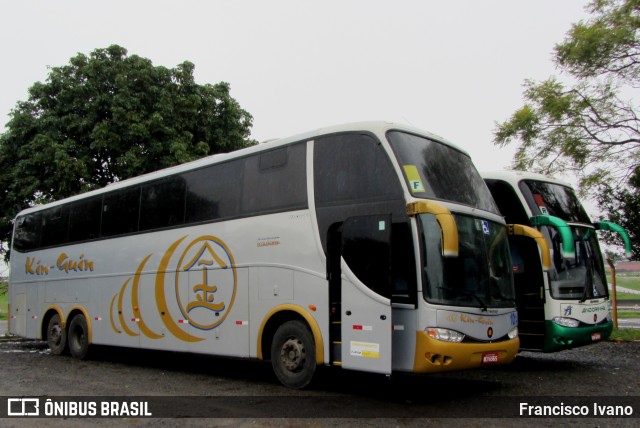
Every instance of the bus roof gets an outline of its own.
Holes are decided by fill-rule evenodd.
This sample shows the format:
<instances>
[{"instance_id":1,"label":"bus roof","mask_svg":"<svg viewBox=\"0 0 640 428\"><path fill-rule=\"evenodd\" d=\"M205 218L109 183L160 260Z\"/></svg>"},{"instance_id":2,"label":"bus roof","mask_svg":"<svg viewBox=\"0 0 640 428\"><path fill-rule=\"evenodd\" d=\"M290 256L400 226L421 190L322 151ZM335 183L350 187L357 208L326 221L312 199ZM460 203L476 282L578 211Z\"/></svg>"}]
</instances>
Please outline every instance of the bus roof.
<instances>
[{"instance_id":1,"label":"bus roof","mask_svg":"<svg viewBox=\"0 0 640 428\"><path fill-rule=\"evenodd\" d=\"M479 171L483 179L496 179L504 181L517 186L518 183L523 180L532 180L546 182L561 185L566 187L573 188L571 184L565 181L547 175L531 172L515 170L497 170L493 171Z\"/></svg>"},{"instance_id":2,"label":"bus roof","mask_svg":"<svg viewBox=\"0 0 640 428\"><path fill-rule=\"evenodd\" d=\"M379 121L367 121L365 122L357 122L321 128L311 131L290 136L285 138L271 139L253 146L226 153L215 154L192 161L116 182L108 184L107 186L46 204L38 205L22 210L17 216L33 212L108 192L113 190L135 185L207 166L275 148L293 143L312 139L319 136L348 132L370 132L382 139L388 130L398 130L421 135L447 145L463 153L468 156L468 152L443 138L415 127L391 122Z\"/></svg>"}]
</instances>

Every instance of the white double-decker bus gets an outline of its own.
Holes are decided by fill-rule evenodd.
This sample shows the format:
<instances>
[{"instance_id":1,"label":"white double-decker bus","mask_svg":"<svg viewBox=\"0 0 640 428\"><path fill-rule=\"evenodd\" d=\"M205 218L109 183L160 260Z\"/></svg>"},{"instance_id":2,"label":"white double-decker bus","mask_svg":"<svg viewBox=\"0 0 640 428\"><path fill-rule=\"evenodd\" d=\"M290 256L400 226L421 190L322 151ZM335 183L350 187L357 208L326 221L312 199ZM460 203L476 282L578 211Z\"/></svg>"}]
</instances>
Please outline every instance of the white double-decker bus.
<instances>
[{"instance_id":1,"label":"white double-decker bus","mask_svg":"<svg viewBox=\"0 0 640 428\"><path fill-rule=\"evenodd\" d=\"M214 156L128 180L50 204L26 209L16 217L11 251L10 304L10 333L48 341L52 354L69 353L83 359L94 344L178 351L270 360L279 381L292 388L306 387L318 365L333 365L348 369L388 374L396 371L427 373L511 362L518 351L517 318L507 228L488 190L466 153L440 138L409 127L377 122L333 127Z\"/></svg>"},{"instance_id":2,"label":"white double-decker bus","mask_svg":"<svg viewBox=\"0 0 640 428\"><path fill-rule=\"evenodd\" d=\"M507 222L523 224L538 228L545 238L551 254L550 264L541 259L537 248L531 241L515 236L509 238L513 257L514 275L519 316L519 325L521 349L546 352L554 352L586 345L604 340L610 336L613 326L610 310L608 289L603 259L596 234L597 230L615 231L621 235L625 243L628 257L632 254L628 234L619 226L610 222L592 222L569 183L544 175L518 171L482 172L485 180Z\"/></svg>"}]
</instances>

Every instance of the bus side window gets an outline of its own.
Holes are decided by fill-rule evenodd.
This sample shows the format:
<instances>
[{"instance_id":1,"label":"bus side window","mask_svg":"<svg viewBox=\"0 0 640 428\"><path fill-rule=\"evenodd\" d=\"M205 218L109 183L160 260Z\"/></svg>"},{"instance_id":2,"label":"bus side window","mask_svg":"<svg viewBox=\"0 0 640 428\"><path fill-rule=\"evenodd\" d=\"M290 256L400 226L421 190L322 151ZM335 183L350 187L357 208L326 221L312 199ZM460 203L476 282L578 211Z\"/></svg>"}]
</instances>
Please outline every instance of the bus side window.
<instances>
[{"instance_id":1,"label":"bus side window","mask_svg":"<svg viewBox=\"0 0 640 428\"><path fill-rule=\"evenodd\" d=\"M185 222L188 224L206 221L234 218L240 216L240 206L244 166L245 159L240 159L213 165L194 171L189 172L182 175L187 187L186 202L186 215Z\"/></svg>"},{"instance_id":2,"label":"bus side window","mask_svg":"<svg viewBox=\"0 0 640 428\"><path fill-rule=\"evenodd\" d=\"M83 241L98 238L100 229L100 224L102 201L102 197L95 197L90 199L74 203L70 206L69 213L69 223L68 240L70 243Z\"/></svg>"},{"instance_id":3,"label":"bus side window","mask_svg":"<svg viewBox=\"0 0 640 428\"><path fill-rule=\"evenodd\" d=\"M104 197L101 232L101 236L112 236L136 232L138 229L138 223L140 199L140 186L123 189L119 191L108 193Z\"/></svg>"},{"instance_id":4,"label":"bus side window","mask_svg":"<svg viewBox=\"0 0 640 428\"><path fill-rule=\"evenodd\" d=\"M67 233L69 212L67 207L61 207L59 206L48 209L42 213L42 229L40 246L43 247L53 246L63 244L67 242Z\"/></svg>"},{"instance_id":5,"label":"bus side window","mask_svg":"<svg viewBox=\"0 0 640 428\"><path fill-rule=\"evenodd\" d=\"M20 217L16 220L17 226L14 234L12 247L19 251L27 251L35 249L40 245L41 219L41 213L34 213Z\"/></svg>"},{"instance_id":6,"label":"bus side window","mask_svg":"<svg viewBox=\"0 0 640 428\"><path fill-rule=\"evenodd\" d=\"M243 187L242 192L242 213L247 216L257 215L263 213L297 209L303 209L307 207L306 177L306 144L295 144L266 152L258 156L248 157L245 162Z\"/></svg>"},{"instance_id":7,"label":"bus side window","mask_svg":"<svg viewBox=\"0 0 640 428\"><path fill-rule=\"evenodd\" d=\"M391 279L391 215L372 215L371 216L351 217L344 221L342 239L342 256L351 270L361 282L376 293L387 298L391 297L390 283Z\"/></svg>"},{"instance_id":8,"label":"bus side window","mask_svg":"<svg viewBox=\"0 0 640 428\"><path fill-rule=\"evenodd\" d=\"M405 222L393 223L392 228L391 256L392 278L392 301L398 303L416 304L417 294L416 268L415 261L414 248L409 223Z\"/></svg>"},{"instance_id":9,"label":"bus side window","mask_svg":"<svg viewBox=\"0 0 640 428\"><path fill-rule=\"evenodd\" d=\"M140 231L155 229L183 224L184 223L185 201L185 181L180 176L176 176L150 183L142 188L141 202L140 207Z\"/></svg>"}]
</instances>

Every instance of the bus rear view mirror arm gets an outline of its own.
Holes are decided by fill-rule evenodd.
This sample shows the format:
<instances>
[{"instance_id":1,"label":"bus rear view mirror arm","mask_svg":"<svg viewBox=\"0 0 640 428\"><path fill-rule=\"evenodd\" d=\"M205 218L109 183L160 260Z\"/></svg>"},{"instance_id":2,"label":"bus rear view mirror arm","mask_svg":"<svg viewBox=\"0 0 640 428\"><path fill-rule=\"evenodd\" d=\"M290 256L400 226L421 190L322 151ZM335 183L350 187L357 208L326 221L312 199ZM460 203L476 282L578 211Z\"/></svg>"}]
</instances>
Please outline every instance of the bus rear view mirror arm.
<instances>
[{"instance_id":1,"label":"bus rear view mirror arm","mask_svg":"<svg viewBox=\"0 0 640 428\"><path fill-rule=\"evenodd\" d=\"M557 217L548 215L539 215L531 217L530 219L533 226L550 226L555 228L561 236L562 241L561 254L563 258L575 259L576 256L575 251L575 245L572 232L570 226L563 220Z\"/></svg>"},{"instance_id":2,"label":"bus rear view mirror arm","mask_svg":"<svg viewBox=\"0 0 640 428\"><path fill-rule=\"evenodd\" d=\"M459 241L457 225L451 211L445 207L433 201L417 201L407 204L407 215L412 216L420 214L430 214L434 215L442 231L442 245L443 256L448 257L457 257L459 252Z\"/></svg>"}]
</instances>

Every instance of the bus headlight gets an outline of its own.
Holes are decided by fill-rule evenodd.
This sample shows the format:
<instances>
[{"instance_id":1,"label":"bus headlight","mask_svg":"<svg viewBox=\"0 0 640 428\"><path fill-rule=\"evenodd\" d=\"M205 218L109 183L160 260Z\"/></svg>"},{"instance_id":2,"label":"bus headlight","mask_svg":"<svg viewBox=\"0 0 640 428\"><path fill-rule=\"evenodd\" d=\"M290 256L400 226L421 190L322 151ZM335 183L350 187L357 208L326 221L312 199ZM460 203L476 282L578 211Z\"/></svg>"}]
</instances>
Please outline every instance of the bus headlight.
<instances>
[{"instance_id":1,"label":"bus headlight","mask_svg":"<svg viewBox=\"0 0 640 428\"><path fill-rule=\"evenodd\" d=\"M574 328L579 326L580 322L577 320L572 318L562 317L554 317L553 320L555 323L561 326Z\"/></svg>"},{"instance_id":2,"label":"bus headlight","mask_svg":"<svg viewBox=\"0 0 640 428\"><path fill-rule=\"evenodd\" d=\"M518 338L518 329L519 328L515 327L509 331L508 334L509 339L515 339L517 336Z\"/></svg>"},{"instance_id":3,"label":"bus headlight","mask_svg":"<svg viewBox=\"0 0 640 428\"><path fill-rule=\"evenodd\" d=\"M426 328L425 330L429 337L439 340L443 341L452 342L456 342L456 343L460 342L464 339L465 335L459 332L453 330L441 328Z\"/></svg>"}]
</instances>

